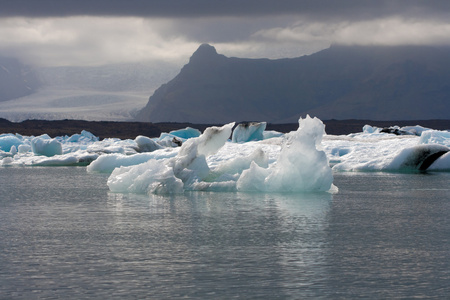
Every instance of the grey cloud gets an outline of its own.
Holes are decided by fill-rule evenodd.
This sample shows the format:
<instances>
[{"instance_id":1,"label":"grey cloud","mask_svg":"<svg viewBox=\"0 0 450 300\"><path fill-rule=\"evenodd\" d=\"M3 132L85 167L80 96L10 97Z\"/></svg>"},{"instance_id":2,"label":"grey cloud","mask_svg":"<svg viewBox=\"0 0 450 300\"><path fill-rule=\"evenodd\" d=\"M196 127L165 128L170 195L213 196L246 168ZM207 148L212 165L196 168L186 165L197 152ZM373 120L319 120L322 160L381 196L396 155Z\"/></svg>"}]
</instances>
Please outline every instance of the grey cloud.
<instances>
[{"instance_id":1,"label":"grey cloud","mask_svg":"<svg viewBox=\"0 0 450 300\"><path fill-rule=\"evenodd\" d=\"M120 16L161 17L194 17L217 16L234 16L283 15L293 14L317 18L347 18L352 19L377 18L392 15L423 16L427 15L446 16L450 10L450 2L446 0L429 0L425 1L417 0L343 0L339 1L333 0L229 0L149 0L80 0L76 1L70 0L15 0L2 3L0 13L2 17L13 16L42 17L69 16L74 15Z\"/></svg>"},{"instance_id":2,"label":"grey cloud","mask_svg":"<svg viewBox=\"0 0 450 300\"><path fill-rule=\"evenodd\" d=\"M328 47L331 43L388 44L422 44L445 43L450 33L450 1L430 0L426 1L416 0L268 0L4 0L0 0L0 54L18 56L27 61L42 65L58 65L97 64L126 61L149 60L163 60L185 62L193 51L202 43L214 44L220 52L228 56L274 58L300 56Z\"/></svg>"}]
</instances>

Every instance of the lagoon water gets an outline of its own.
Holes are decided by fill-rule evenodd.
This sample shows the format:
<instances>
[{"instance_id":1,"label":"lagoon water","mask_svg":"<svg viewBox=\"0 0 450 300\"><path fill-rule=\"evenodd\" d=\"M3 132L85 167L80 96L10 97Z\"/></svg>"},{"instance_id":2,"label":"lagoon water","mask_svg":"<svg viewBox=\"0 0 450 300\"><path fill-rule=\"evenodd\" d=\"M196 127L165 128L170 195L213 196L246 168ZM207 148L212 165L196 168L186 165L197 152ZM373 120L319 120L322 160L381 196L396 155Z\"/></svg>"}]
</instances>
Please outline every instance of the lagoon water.
<instances>
[{"instance_id":1,"label":"lagoon water","mask_svg":"<svg viewBox=\"0 0 450 300\"><path fill-rule=\"evenodd\" d=\"M442 299L450 295L450 173L410 174L370 173L335 173L334 183L339 189L339 193L299 194L215 193L193 192L170 196L150 196L110 193L106 184L108 175L87 173L84 167L52 167L0 168L0 299L66 298L79 299L171 299L176 298L209 299L308 299L362 299L425 298Z\"/></svg>"}]
</instances>

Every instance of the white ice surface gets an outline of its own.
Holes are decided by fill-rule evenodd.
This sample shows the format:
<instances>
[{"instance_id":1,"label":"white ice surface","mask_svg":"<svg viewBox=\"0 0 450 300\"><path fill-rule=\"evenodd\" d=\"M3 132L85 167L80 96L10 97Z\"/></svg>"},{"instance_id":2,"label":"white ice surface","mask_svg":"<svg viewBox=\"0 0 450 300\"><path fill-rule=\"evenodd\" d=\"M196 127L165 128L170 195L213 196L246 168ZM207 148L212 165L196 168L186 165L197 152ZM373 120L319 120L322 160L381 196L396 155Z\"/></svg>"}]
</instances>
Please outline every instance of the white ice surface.
<instances>
[{"instance_id":1,"label":"white ice surface","mask_svg":"<svg viewBox=\"0 0 450 300\"><path fill-rule=\"evenodd\" d=\"M195 130L190 129L164 134L159 138L140 137L125 140L110 138L101 140L86 131L70 136L50 138L47 134L37 137L6 133L0 135L0 166L65 166L80 165L87 166L87 172L98 172L113 173L112 177L122 176L122 183L112 184L112 190L119 192L181 192L185 190L234 191L291 191L328 190L332 181L329 165L333 172L377 171L396 172L418 172L414 161L432 150L446 151L450 146L450 132L425 129L416 125L413 130L420 131L421 135L397 135L379 132L376 128L366 126L364 131L347 135L322 135L323 131L320 120L306 119L307 134L301 130L286 134L268 134L264 140L238 143L230 142L231 130L229 123L224 129L210 128L200 138ZM428 171L450 172L450 153L445 153L429 166ZM184 145L179 147L172 143L162 147L162 139L177 137ZM162 149L154 149L149 145L156 145Z\"/></svg>"},{"instance_id":2,"label":"white ice surface","mask_svg":"<svg viewBox=\"0 0 450 300\"><path fill-rule=\"evenodd\" d=\"M332 187L333 178L331 169L329 166L328 159L321 146L322 138L325 132L323 123L319 119L307 117L299 120L299 129L286 135L286 137L281 147L280 153L275 163L268 168L261 167L253 161L249 169L244 170L242 174L237 181L237 190L242 191L277 192L299 192L322 191L329 191Z\"/></svg>"},{"instance_id":3,"label":"white ice surface","mask_svg":"<svg viewBox=\"0 0 450 300\"><path fill-rule=\"evenodd\" d=\"M373 132L375 133L359 133L342 136L325 136L323 143L324 148L333 166L333 171L378 171L403 172L414 171L404 162L407 158L407 153L404 149L412 149L421 145L428 144L430 145L435 144L448 147L450 144L450 134L446 131L427 130L422 133L422 136L408 135L402 135L398 136L393 134ZM445 170L450 169L450 165L446 165L442 157L436 160L429 168L431 170ZM435 166L439 164L439 169Z\"/></svg>"}]
</instances>

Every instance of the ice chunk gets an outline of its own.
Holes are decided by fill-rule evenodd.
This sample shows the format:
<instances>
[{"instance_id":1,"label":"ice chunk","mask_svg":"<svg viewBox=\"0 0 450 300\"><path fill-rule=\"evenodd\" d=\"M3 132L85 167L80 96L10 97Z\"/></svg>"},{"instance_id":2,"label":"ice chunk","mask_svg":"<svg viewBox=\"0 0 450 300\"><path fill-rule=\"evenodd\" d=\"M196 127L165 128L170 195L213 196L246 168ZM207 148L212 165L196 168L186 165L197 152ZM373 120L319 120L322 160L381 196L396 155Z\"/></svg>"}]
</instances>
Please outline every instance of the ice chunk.
<instances>
[{"instance_id":1,"label":"ice chunk","mask_svg":"<svg viewBox=\"0 0 450 300\"><path fill-rule=\"evenodd\" d=\"M386 133L398 135L414 135L419 136L424 132L430 130L429 128L426 128L418 125L414 126L407 126L401 127L397 126L393 126L381 128L373 126L367 125L366 124L363 128L363 133L367 133L371 134L376 133Z\"/></svg>"},{"instance_id":2,"label":"ice chunk","mask_svg":"<svg viewBox=\"0 0 450 300\"><path fill-rule=\"evenodd\" d=\"M244 171L237 182L237 190L243 191L284 192L328 191L332 188L333 176L325 152L320 150L322 138L325 133L325 127L321 120L307 116L305 119L300 118L299 123L299 130L289 133L283 146L279 157L275 164L266 169L259 166L254 162L249 169Z\"/></svg>"},{"instance_id":3,"label":"ice chunk","mask_svg":"<svg viewBox=\"0 0 450 300\"><path fill-rule=\"evenodd\" d=\"M13 155L17 154L18 151L15 145L13 145L10 149L10 150L11 155L15 156Z\"/></svg>"},{"instance_id":4,"label":"ice chunk","mask_svg":"<svg viewBox=\"0 0 450 300\"><path fill-rule=\"evenodd\" d=\"M14 159L11 157L5 157L0 160L1 164L2 165L7 166L5 165L10 165L13 163Z\"/></svg>"},{"instance_id":5,"label":"ice chunk","mask_svg":"<svg viewBox=\"0 0 450 300\"><path fill-rule=\"evenodd\" d=\"M156 142L163 147L179 147L183 144L183 140L182 139L172 135L168 133L162 133L158 139L157 138Z\"/></svg>"},{"instance_id":6,"label":"ice chunk","mask_svg":"<svg viewBox=\"0 0 450 300\"><path fill-rule=\"evenodd\" d=\"M183 193L183 183L180 179L176 178L171 167L167 166L162 160L151 160L145 163L131 167L123 167L115 169L109 178L107 183L111 191L114 192L146 194L155 193Z\"/></svg>"},{"instance_id":7,"label":"ice chunk","mask_svg":"<svg viewBox=\"0 0 450 300\"><path fill-rule=\"evenodd\" d=\"M54 155L56 156L48 157L41 157L35 160L32 165L37 166L66 166L77 165L79 161L77 157L72 155Z\"/></svg>"},{"instance_id":8,"label":"ice chunk","mask_svg":"<svg viewBox=\"0 0 450 300\"><path fill-rule=\"evenodd\" d=\"M67 142L74 143L85 143L94 142L99 140L100 139L91 133L85 130L82 130L81 134L73 134L69 139L68 137Z\"/></svg>"},{"instance_id":9,"label":"ice chunk","mask_svg":"<svg viewBox=\"0 0 450 300\"><path fill-rule=\"evenodd\" d=\"M0 150L7 152L9 152L10 151L12 146L13 146L17 147L23 143L23 141L19 138L16 136L12 134L1 134L0 137Z\"/></svg>"},{"instance_id":10,"label":"ice chunk","mask_svg":"<svg viewBox=\"0 0 450 300\"><path fill-rule=\"evenodd\" d=\"M432 171L450 171L450 152L447 152L447 153L443 155L434 161L431 165L427 170Z\"/></svg>"},{"instance_id":11,"label":"ice chunk","mask_svg":"<svg viewBox=\"0 0 450 300\"><path fill-rule=\"evenodd\" d=\"M189 127L187 127L184 129L170 131L169 134L176 137L181 138L185 140L192 138L199 137L201 134L201 132L197 129Z\"/></svg>"},{"instance_id":12,"label":"ice chunk","mask_svg":"<svg viewBox=\"0 0 450 300\"><path fill-rule=\"evenodd\" d=\"M264 140L273 138L278 137L280 137L284 135L283 133L275 131L264 131L263 134L263 138Z\"/></svg>"},{"instance_id":13,"label":"ice chunk","mask_svg":"<svg viewBox=\"0 0 450 300\"><path fill-rule=\"evenodd\" d=\"M164 147L178 147L182 145L187 139L198 137L202 134L199 130L190 127L186 127L188 128L177 130L175 130L168 133L161 133L160 137L159 138L155 140L158 144Z\"/></svg>"},{"instance_id":14,"label":"ice chunk","mask_svg":"<svg viewBox=\"0 0 450 300\"><path fill-rule=\"evenodd\" d=\"M254 192L269 191L269 189L266 185L266 180L270 175L272 171L268 168L261 167L254 162L251 162L250 168L244 171L237 181L236 186L238 191Z\"/></svg>"},{"instance_id":15,"label":"ice chunk","mask_svg":"<svg viewBox=\"0 0 450 300\"><path fill-rule=\"evenodd\" d=\"M163 148L163 147L151 139L147 137L143 136L140 135L135 138L135 141L137 145L137 151L140 152L150 152Z\"/></svg>"},{"instance_id":16,"label":"ice chunk","mask_svg":"<svg viewBox=\"0 0 450 300\"><path fill-rule=\"evenodd\" d=\"M375 133L379 133L381 129L376 127L374 127L370 125L367 124L363 126L363 133L370 133L368 134Z\"/></svg>"},{"instance_id":17,"label":"ice chunk","mask_svg":"<svg viewBox=\"0 0 450 300\"><path fill-rule=\"evenodd\" d=\"M403 170L407 171L410 170L418 170L422 171L427 170L430 165L441 156L450 151L448 147L441 145L433 144L431 145L418 145L410 148L406 148L401 151L392 161L386 169Z\"/></svg>"},{"instance_id":18,"label":"ice chunk","mask_svg":"<svg viewBox=\"0 0 450 300\"><path fill-rule=\"evenodd\" d=\"M430 128L426 128L419 125L415 125L417 126L405 126L400 129L407 132L408 132L415 135L420 136L425 132L431 130Z\"/></svg>"},{"instance_id":19,"label":"ice chunk","mask_svg":"<svg viewBox=\"0 0 450 300\"><path fill-rule=\"evenodd\" d=\"M185 188L190 189L190 186L196 181L200 181L209 174L209 168L206 162L207 157L217 152L227 141L231 134L234 123L230 123L221 127L208 127L200 137L187 140L181 148L177 156L172 159L167 164L173 168L175 176L183 181L185 185Z\"/></svg>"},{"instance_id":20,"label":"ice chunk","mask_svg":"<svg viewBox=\"0 0 450 300\"><path fill-rule=\"evenodd\" d=\"M260 148L256 148L249 156L240 156L225 162L217 164L214 169L210 168L206 158L218 152L224 145L231 134L233 123L227 124L220 128L216 127L207 128L199 138L191 138L184 143L175 157L167 159L152 159L147 162L131 167L122 167L114 170L108 180L108 184L111 190L117 192L156 193L181 192L186 190L231 191L291 192L328 191L333 188L332 184L333 178L325 152L321 150L321 139L325 132L323 123L318 119L308 117L300 120L298 130L287 135L280 154L276 162L269 166L267 155Z\"/></svg>"},{"instance_id":21,"label":"ice chunk","mask_svg":"<svg viewBox=\"0 0 450 300\"><path fill-rule=\"evenodd\" d=\"M20 146L19 144L18 151L18 152L23 154L24 153L30 152L32 150L30 145L25 144L21 144Z\"/></svg>"},{"instance_id":22,"label":"ice chunk","mask_svg":"<svg viewBox=\"0 0 450 300\"><path fill-rule=\"evenodd\" d=\"M249 156L243 157L238 156L233 159L227 160L217 166L211 173L208 178L210 180L219 178L223 176L227 179L231 179L230 175L241 174L243 170L249 169L252 162L256 163L259 167L267 168L269 164L268 163L268 158L264 151L258 146Z\"/></svg>"},{"instance_id":23,"label":"ice chunk","mask_svg":"<svg viewBox=\"0 0 450 300\"><path fill-rule=\"evenodd\" d=\"M88 166L87 169L88 172L110 173L116 168L123 166L131 166L140 164L148 161L152 159L165 159L173 157L177 154L177 151L170 151L160 150L149 153L141 153L133 155L115 154L106 154L99 157Z\"/></svg>"},{"instance_id":24,"label":"ice chunk","mask_svg":"<svg viewBox=\"0 0 450 300\"><path fill-rule=\"evenodd\" d=\"M266 127L267 122L247 122L245 123L241 123L237 125L233 132L232 137L232 142L239 143L252 141L263 140L264 138L264 131Z\"/></svg>"},{"instance_id":25,"label":"ice chunk","mask_svg":"<svg viewBox=\"0 0 450 300\"><path fill-rule=\"evenodd\" d=\"M48 156L48 157L56 155L61 155L62 153L62 144L55 139L52 139L46 135L47 136L42 136L33 138L31 141L31 147L34 154Z\"/></svg>"},{"instance_id":26,"label":"ice chunk","mask_svg":"<svg viewBox=\"0 0 450 300\"><path fill-rule=\"evenodd\" d=\"M420 145L421 144L437 144L444 145L448 147L450 147L450 132L446 131L429 130L424 132L423 132L419 140Z\"/></svg>"},{"instance_id":27,"label":"ice chunk","mask_svg":"<svg viewBox=\"0 0 450 300\"><path fill-rule=\"evenodd\" d=\"M209 174L209 168L206 162L206 157L218 151L225 143L230 136L234 122L220 127L213 127L207 128L201 136L187 140L182 146L176 156L169 159L152 159L144 163L130 167L122 167L114 170L110 176L107 183L111 190L115 192L152 193L178 193L192 189L196 182L200 181Z\"/></svg>"}]
</instances>

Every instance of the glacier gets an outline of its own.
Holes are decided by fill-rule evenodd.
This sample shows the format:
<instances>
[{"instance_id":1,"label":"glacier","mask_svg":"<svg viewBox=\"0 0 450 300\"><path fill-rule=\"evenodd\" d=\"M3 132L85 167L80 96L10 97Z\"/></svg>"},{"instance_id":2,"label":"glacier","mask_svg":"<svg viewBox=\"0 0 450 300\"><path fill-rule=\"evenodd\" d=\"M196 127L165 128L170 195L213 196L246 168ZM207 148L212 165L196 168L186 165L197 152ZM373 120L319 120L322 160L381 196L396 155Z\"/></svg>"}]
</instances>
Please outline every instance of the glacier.
<instances>
[{"instance_id":1,"label":"glacier","mask_svg":"<svg viewBox=\"0 0 450 300\"><path fill-rule=\"evenodd\" d=\"M298 130L287 133L265 131L265 122L242 125L231 123L218 127L209 127L202 133L196 129L188 128L162 134L158 137L138 136L134 139L107 138L102 140L87 131L69 136L50 137L46 134L37 137L6 133L0 135L0 167L51 166L85 166L88 172L109 173L108 186L112 192L127 193L182 193L186 191L219 191L268 193L273 192L332 192L338 190L333 184L333 172L450 172L450 132L430 129L419 126L393 127L390 132L368 125L364 126L361 132L344 135L328 135L321 120L307 116L299 120Z\"/></svg>"}]
</instances>

